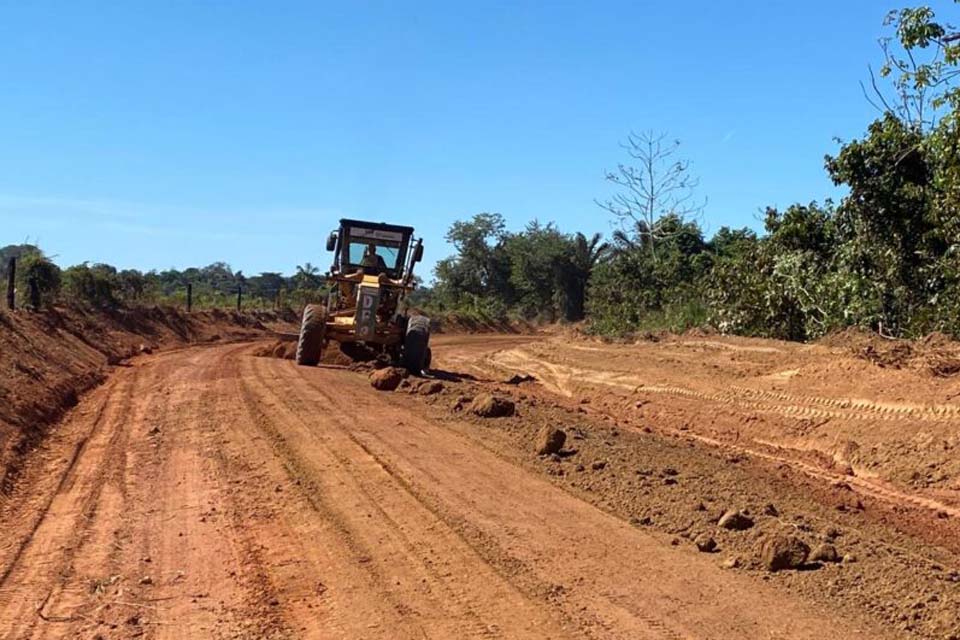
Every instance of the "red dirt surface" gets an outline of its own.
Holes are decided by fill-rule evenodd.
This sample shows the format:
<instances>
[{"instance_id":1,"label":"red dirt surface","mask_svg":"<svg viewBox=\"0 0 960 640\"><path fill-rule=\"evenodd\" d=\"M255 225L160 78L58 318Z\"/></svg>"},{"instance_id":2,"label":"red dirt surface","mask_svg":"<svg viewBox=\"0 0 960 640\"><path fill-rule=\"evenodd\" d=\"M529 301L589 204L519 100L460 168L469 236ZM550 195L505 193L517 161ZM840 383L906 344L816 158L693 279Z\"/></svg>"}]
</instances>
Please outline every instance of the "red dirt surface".
<instances>
[{"instance_id":1,"label":"red dirt surface","mask_svg":"<svg viewBox=\"0 0 960 640\"><path fill-rule=\"evenodd\" d=\"M264 323L277 323L283 319L271 313L235 314L217 311L186 314L176 308L159 308L107 311L89 313L77 308L61 308L39 313L11 313L0 310L0 491L8 491L21 457L39 443L47 427L78 401L79 395L105 380L112 368L139 353L189 344L250 339L261 335L268 329Z\"/></svg>"},{"instance_id":2,"label":"red dirt surface","mask_svg":"<svg viewBox=\"0 0 960 640\"><path fill-rule=\"evenodd\" d=\"M330 365L307 369L272 354L276 343L217 345L136 356L81 399L27 458L16 484L0 503L0 637L18 638L826 638L948 638L960 635L960 570L954 477L926 484L898 479L907 465L934 460L920 432L945 440L956 435L949 394L954 379L916 369L881 367L846 347L693 336L632 345L610 345L564 336L439 336L434 345L434 392L422 395L415 380L390 393L371 388L365 371ZM787 533L813 548L829 541L844 562L812 562L801 569L768 573L760 559L764 543ZM482 393L513 401L514 415L485 419L465 410ZM537 456L537 435L544 426L565 429L564 449L552 456ZM825 434L858 442L838 458ZM723 512L741 512L732 528L719 525ZM714 552L700 552L694 542L714 538ZM893 445L903 454L895 461L882 455ZM889 398L890 389L905 389L906 398Z\"/></svg>"}]
</instances>

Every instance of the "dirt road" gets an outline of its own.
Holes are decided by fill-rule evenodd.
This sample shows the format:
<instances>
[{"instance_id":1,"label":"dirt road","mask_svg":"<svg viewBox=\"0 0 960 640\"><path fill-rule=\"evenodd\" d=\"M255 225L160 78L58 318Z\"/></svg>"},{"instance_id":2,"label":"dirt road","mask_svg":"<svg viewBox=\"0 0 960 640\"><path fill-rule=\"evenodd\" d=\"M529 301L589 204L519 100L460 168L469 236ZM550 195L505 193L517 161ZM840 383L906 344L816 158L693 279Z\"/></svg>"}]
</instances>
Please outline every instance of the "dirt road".
<instances>
[{"instance_id":1,"label":"dirt road","mask_svg":"<svg viewBox=\"0 0 960 640\"><path fill-rule=\"evenodd\" d=\"M449 411L446 394L427 404L421 396L374 391L363 375L340 368L301 368L286 360L253 357L251 344L193 348L140 357L117 369L104 385L86 396L36 453L0 506L0 633L1 638L668 638L882 638L897 633L865 610L823 607L817 600L751 574L722 568L713 555L698 553L667 531L633 525L614 505L591 500L511 450L507 429L555 394L575 405L579 372L556 360L557 340L485 337L439 340L435 357L452 389L461 378L474 387L491 386L497 368L534 368L547 386L523 391L521 417L490 428ZM585 418L616 424L596 398ZM710 456L685 446L687 456Z\"/></svg>"}]
</instances>

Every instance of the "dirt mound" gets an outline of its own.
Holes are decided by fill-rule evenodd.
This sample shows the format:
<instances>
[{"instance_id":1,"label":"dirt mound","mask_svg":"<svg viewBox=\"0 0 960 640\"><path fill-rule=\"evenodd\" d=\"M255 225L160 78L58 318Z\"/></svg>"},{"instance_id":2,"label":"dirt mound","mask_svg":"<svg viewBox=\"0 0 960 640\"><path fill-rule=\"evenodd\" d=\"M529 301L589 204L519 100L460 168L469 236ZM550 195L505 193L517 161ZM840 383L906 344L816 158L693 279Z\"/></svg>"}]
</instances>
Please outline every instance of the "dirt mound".
<instances>
[{"instance_id":1,"label":"dirt mound","mask_svg":"<svg viewBox=\"0 0 960 640\"><path fill-rule=\"evenodd\" d=\"M189 315L178 309L167 307L107 310L94 310L72 307L61 307L37 313L0 311L0 492L6 491L18 472L23 456L34 448L43 436L47 427L77 403L80 394L103 381L112 365L120 364L126 359L162 348L194 343L247 339L262 335L268 323L280 325L284 322L282 315L269 313L241 314L222 312L196 312Z\"/></svg>"},{"instance_id":2,"label":"dirt mound","mask_svg":"<svg viewBox=\"0 0 960 640\"><path fill-rule=\"evenodd\" d=\"M295 358L296 350L296 343L291 341L282 340L278 340L259 347L253 351L253 355L260 357L268 357L291 360Z\"/></svg>"},{"instance_id":3,"label":"dirt mound","mask_svg":"<svg viewBox=\"0 0 960 640\"><path fill-rule=\"evenodd\" d=\"M917 340L890 339L860 328L850 328L831 334L817 342L824 346L847 349L852 355L868 361L881 368L914 370L938 377L951 377L960 373L960 343L945 334L936 332Z\"/></svg>"},{"instance_id":4,"label":"dirt mound","mask_svg":"<svg viewBox=\"0 0 960 640\"><path fill-rule=\"evenodd\" d=\"M444 333L465 334L480 333L518 334L532 334L538 332L538 325L522 320L502 320L474 318L454 313L437 316L432 316L428 313L423 313L431 318L431 333Z\"/></svg>"},{"instance_id":5,"label":"dirt mound","mask_svg":"<svg viewBox=\"0 0 960 640\"><path fill-rule=\"evenodd\" d=\"M323 351L320 361L321 364L343 366L348 367L355 364L368 362L373 359L360 350L349 350L341 347L348 347L352 345L344 345L331 341ZM292 337L283 337L254 349L252 354L257 357L265 357L289 360L295 359L297 347L297 341Z\"/></svg>"}]
</instances>

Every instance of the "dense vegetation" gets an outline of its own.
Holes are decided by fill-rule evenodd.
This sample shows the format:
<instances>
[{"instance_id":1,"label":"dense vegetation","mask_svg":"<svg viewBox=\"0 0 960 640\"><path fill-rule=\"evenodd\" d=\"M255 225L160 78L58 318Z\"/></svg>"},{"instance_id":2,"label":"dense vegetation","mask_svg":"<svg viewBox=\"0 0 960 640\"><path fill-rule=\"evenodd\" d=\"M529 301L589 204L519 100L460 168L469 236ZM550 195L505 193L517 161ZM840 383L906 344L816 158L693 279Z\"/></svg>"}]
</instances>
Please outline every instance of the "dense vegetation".
<instances>
[{"instance_id":1,"label":"dense vegetation","mask_svg":"<svg viewBox=\"0 0 960 640\"><path fill-rule=\"evenodd\" d=\"M454 224L447 236L457 253L436 266L436 283L425 303L438 309L471 314L577 320L586 315L594 332L623 333L652 328L680 329L706 324L724 332L804 340L847 326L864 326L890 335L915 336L938 330L960 336L960 88L960 43L928 7L891 12L886 23L894 35L882 40L884 62L877 75L872 72L867 97L882 113L861 138L841 144L839 151L824 160L829 177L849 191L839 204L814 202L766 211L763 233L724 227L707 240L699 223L705 210L686 162L677 159L678 144L651 133L630 136L624 146L629 159L606 176L617 191L611 199L598 203L621 226L608 244L535 222L519 233L506 233L501 216L487 213Z\"/></svg>"}]
</instances>

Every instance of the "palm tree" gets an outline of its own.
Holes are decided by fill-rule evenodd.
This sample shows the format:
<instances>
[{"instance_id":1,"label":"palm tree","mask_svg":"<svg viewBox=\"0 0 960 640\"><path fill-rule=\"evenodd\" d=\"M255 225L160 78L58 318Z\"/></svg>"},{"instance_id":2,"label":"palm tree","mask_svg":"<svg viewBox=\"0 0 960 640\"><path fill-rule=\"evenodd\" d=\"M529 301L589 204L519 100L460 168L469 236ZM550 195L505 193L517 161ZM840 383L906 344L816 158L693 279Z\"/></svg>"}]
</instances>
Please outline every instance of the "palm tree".
<instances>
[{"instance_id":1,"label":"palm tree","mask_svg":"<svg viewBox=\"0 0 960 640\"><path fill-rule=\"evenodd\" d=\"M587 284L594 268L610 251L610 244L603 242L601 233L596 233L588 239L583 233L577 232L573 239L571 254L569 259L570 273L566 274L567 285L564 289L564 315L567 320L578 321L584 318L585 299Z\"/></svg>"},{"instance_id":2,"label":"palm tree","mask_svg":"<svg viewBox=\"0 0 960 640\"><path fill-rule=\"evenodd\" d=\"M308 262L303 265L298 265L294 277L295 284L297 289L311 289L319 287L321 283L320 269Z\"/></svg>"}]
</instances>

